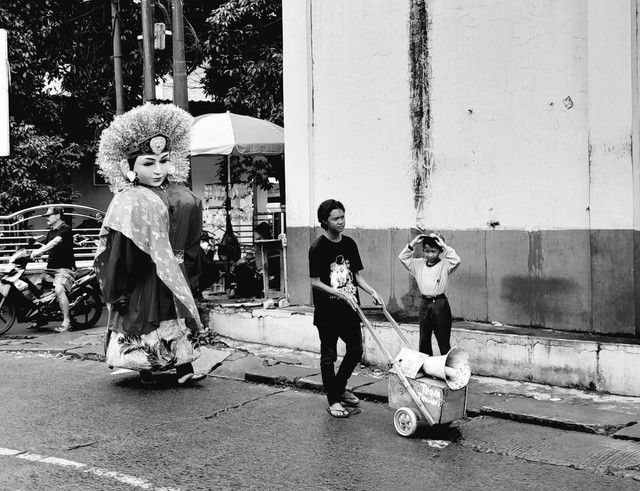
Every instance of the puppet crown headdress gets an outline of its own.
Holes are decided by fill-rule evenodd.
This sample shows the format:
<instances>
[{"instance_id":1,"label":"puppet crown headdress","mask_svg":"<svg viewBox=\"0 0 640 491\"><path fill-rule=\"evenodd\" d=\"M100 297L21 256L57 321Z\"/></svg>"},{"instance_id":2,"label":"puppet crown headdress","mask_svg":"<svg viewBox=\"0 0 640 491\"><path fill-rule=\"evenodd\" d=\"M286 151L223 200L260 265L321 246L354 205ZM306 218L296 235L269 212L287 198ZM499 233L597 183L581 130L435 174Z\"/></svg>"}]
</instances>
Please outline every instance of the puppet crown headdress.
<instances>
[{"instance_id":1,"label":"puppet crown headdress","mask_svg":"<svg viewBox=\"0 0 640 491\"><path fill-rule=\"evenodd\" d=\"M188 179L189 167L188 155L190 148L190 135L193 118L189 113L172 104L155 104L147 103L115 117L112 123L102 133L96 162L99 166L101 175L105 178L112 192L118 192L134 185L121 173L121 161L137 154L145 148L154 137L160 135L166 138L167 148L175 159L175 171L167 177L174 182L184 182Z\"/></svg>"}]
</instances>

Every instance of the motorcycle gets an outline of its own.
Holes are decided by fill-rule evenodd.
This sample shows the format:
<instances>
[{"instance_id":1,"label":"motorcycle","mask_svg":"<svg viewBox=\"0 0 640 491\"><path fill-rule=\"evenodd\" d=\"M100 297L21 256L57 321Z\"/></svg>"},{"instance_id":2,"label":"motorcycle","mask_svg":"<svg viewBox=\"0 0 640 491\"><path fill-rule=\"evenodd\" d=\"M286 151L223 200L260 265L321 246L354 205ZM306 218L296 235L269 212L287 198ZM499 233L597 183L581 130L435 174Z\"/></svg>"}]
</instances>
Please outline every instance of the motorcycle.
<instances>
[{"instance_id":1,"label":"motorcycle","mask_svg":"<svg viewBox=\"0 0 640 491\"><path fill-rule=\"evenodd\" d=\"M13 267L0 277L0 335L5 333L17 322L31 322L39 326L45 326L48 322L63 321L63 316L59 304L51 283L43 282L41 287L35 284L26 272L27 265L30 261L30 251L24 249L18 251L10 258L9 263ZM71 289L67 294L69 304L72 330L83 329L94 327L102 315L103 303L98 282L94 268L87 268L77 271Z\"/></svg>"}]
</instances>

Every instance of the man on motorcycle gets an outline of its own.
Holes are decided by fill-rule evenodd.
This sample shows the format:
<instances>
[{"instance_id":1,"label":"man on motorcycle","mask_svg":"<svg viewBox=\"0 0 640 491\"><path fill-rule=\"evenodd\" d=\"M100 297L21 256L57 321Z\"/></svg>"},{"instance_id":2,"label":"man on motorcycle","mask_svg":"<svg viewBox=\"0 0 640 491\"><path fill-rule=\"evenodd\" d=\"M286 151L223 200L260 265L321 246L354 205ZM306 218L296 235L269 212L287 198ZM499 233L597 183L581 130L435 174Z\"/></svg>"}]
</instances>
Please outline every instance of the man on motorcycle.
<instances>
[{"instance_id":1,"label":"man on motorcycle","mask_svg":"<svg viewBox=\"0 0 640 491\"><path fill-rule=\"evenodd\" d=\"M31 253L31 258L35 259L43 254L48 252L48 259L47 268L41 277L39 281L45 280L52 282L63 317L62 325L54 329L58 332L68 332L71 328L71 323L69 311L69 302L67 295L73 284L75 265L73 235L71 227L63 221L63 209L59 207L49 207L45 214L47 225L52 229L48 232L43 246Z\"/></svg>"}]
</instances>

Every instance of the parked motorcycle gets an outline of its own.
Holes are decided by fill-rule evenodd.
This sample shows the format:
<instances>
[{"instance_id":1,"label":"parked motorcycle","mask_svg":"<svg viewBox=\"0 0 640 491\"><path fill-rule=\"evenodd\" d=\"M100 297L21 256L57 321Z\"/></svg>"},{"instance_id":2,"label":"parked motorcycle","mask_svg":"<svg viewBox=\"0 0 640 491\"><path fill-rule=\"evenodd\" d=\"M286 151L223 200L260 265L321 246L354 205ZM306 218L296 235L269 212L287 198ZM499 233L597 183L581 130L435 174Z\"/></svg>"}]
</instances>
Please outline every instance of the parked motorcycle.
<instances>
[{"instance_id":1,"label":"parked motorcycle","mask_svg":"<svg viewBox=\"0 0 640 491\"><path fill-rule=\"evenodd\" d=\"M10 258L11 270L1 275L0 280L0 335L6 333L16 321L21 322L32 322L42 326L50 322L63 321L63 316L59 304L51 283L43 282L41 287L37 286L26 272L26 267L30 260L30 251L22 249L18 251ZM71 326L73 330L93 327L100 319L103 307L99 284L93 267L77 271L71 290L67 294L70 310Z\"/></svg>"}]
</instances>

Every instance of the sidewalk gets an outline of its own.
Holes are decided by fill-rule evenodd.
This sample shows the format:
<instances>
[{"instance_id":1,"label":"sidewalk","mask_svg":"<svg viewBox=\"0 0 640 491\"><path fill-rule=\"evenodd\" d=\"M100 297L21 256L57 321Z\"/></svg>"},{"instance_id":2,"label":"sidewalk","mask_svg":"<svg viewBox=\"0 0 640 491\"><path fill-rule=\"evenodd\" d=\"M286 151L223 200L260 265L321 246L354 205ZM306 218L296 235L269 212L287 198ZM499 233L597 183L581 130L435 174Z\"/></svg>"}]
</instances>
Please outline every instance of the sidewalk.
<instances>
[{"instance_id":1,"label":"sidewalk","mask_svg":"<svg viewBox=\"0 0 640 491\"><path fill-rule=\"evenodd\" d=\"M467 413L468 417L489 416L636 441L640 441L640 398L620 396L486 377L473 376L468 388ZM301 390L322 391L322 386L319 365L319 354L241 342L217 336L212 345L202 346L202 356L194 364L197 371L207 371L210 376L265 384L291 386ZM0 352L21 352L44 353L87 360L103 360L104 326L78 332L62 333L40 330L24 335L0 335ZM387 404L387 372L360 365L350 380L350 387L359 398Z\"/></svg>"}]
</instances>

